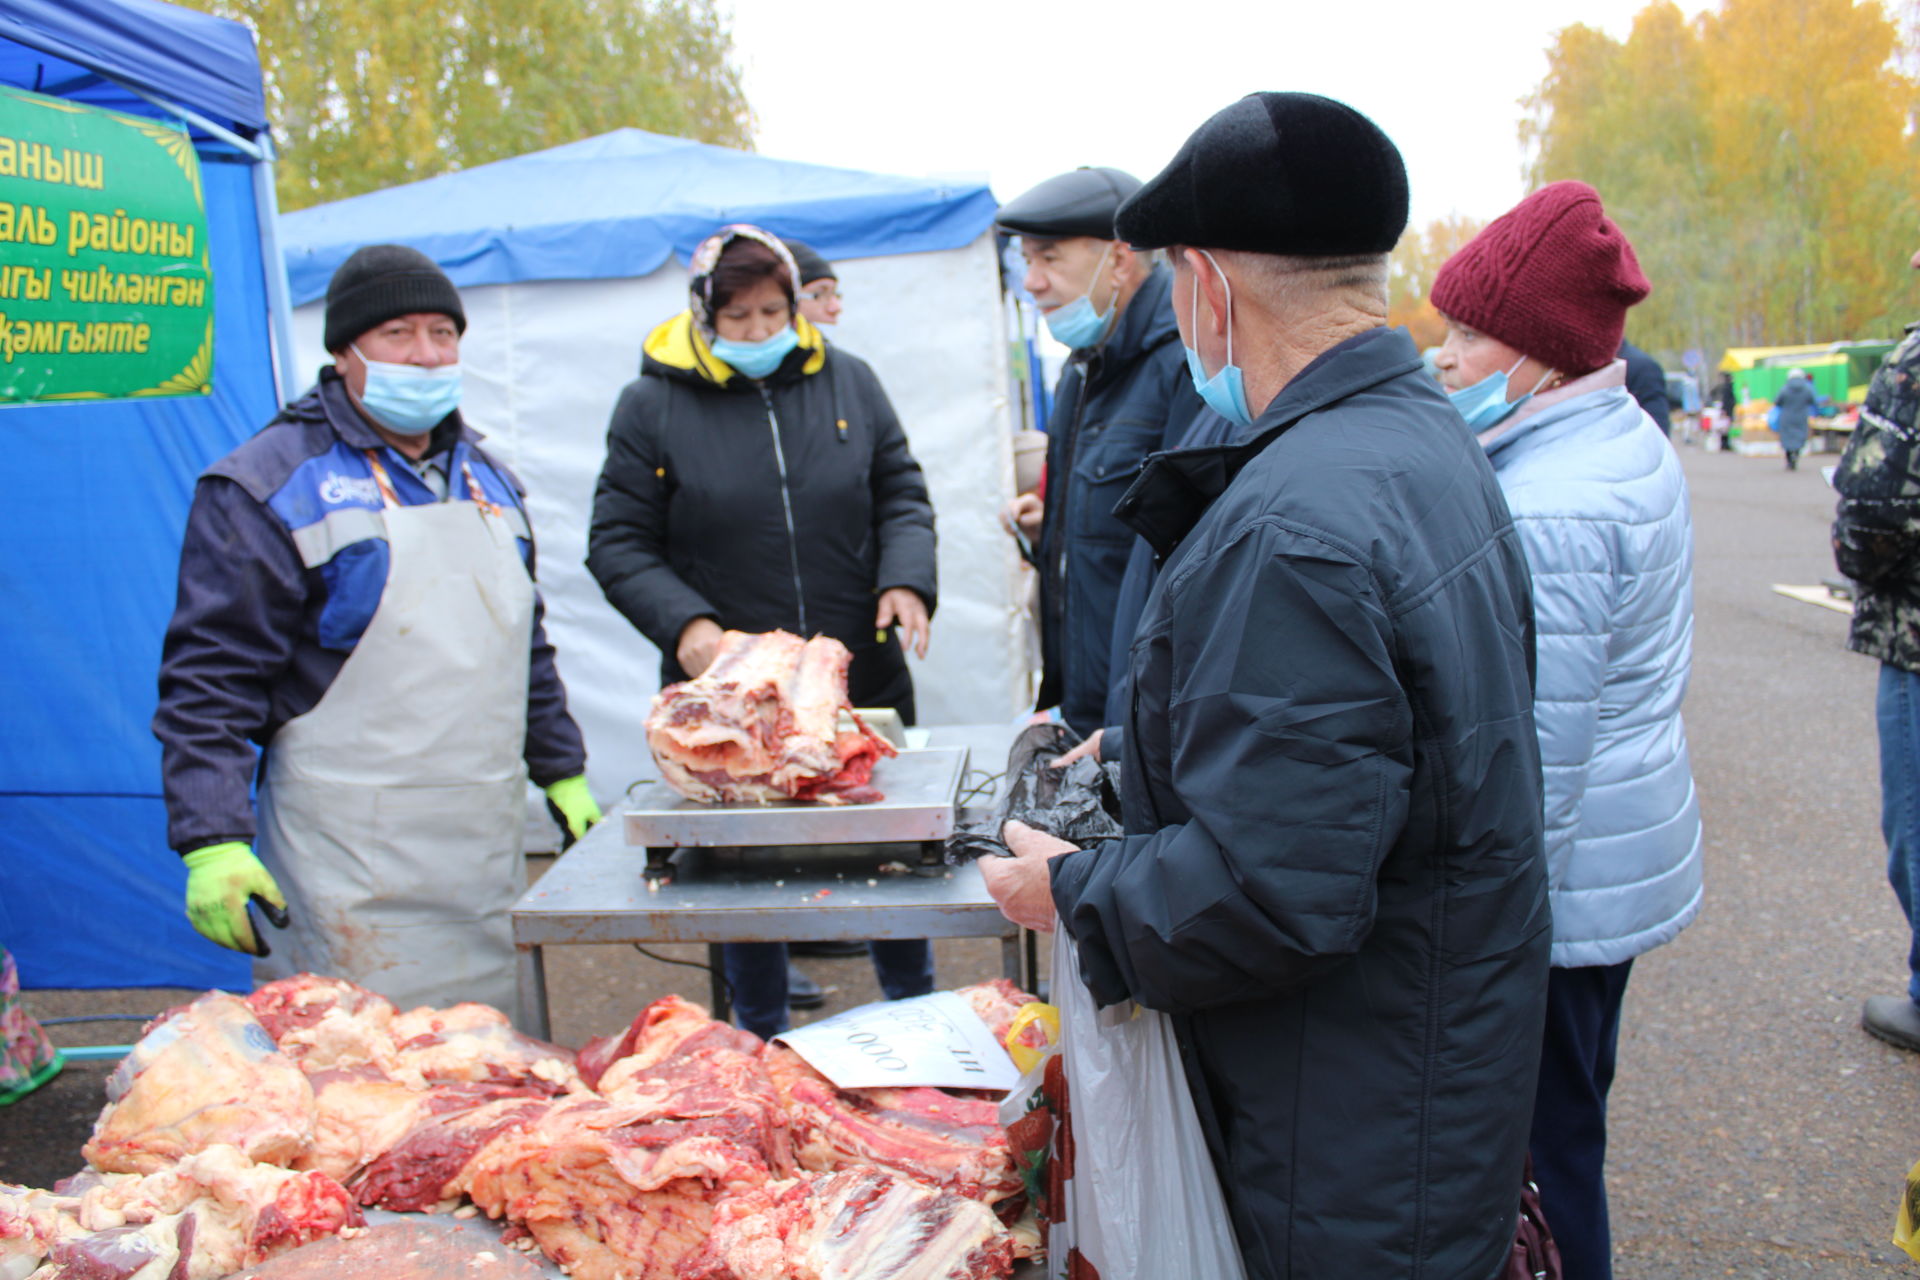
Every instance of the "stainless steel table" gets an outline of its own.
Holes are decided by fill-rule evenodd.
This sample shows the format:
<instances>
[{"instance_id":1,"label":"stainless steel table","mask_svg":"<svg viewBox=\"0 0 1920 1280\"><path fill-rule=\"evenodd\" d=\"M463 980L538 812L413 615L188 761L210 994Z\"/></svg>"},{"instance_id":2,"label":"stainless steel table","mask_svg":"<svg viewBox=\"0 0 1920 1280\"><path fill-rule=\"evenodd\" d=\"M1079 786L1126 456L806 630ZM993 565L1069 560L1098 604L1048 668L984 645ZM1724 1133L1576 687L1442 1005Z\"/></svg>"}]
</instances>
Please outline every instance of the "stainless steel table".
<instances>
[{"instance_id":1,"label":"stainless steel table","mask_svg":"<svg viewBox=\"0 0 1920 1280\"><path fill-rule=\"evenodd\" d=\"M919 844L684 848L675 853L671 879L649 882L646 848L626 845L617 810L559 858L511 909L512 934L520 953L520 998L531 1035L550 1035L543 948L556 944L702 942L710 944L715 1017L726 1017L728 1002L718 960L718 943L737 941L1000 937L1004 975L1032 989L1036 946L993 905L975 865L922 867ZM1016 729L1009 726L945 726L930 730L929 745L968 745L977 771L998 773ZM990 789L972 802L991 804Z\"/></svg>"}]
</instances>

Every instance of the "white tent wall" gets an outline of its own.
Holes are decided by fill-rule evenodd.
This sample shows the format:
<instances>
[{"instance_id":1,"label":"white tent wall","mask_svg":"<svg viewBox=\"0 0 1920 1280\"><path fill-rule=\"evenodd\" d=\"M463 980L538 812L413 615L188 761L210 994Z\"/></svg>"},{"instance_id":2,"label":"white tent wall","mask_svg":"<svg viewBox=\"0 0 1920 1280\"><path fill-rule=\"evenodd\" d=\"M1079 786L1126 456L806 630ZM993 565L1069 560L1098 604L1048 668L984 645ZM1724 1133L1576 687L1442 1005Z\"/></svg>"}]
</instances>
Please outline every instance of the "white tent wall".
<instances>
[{"instance_id":1,"label":"white tent wall","mask_svg":"<svg viewBox=\"0 0 1920 1280\"><path fill-rule=\"evenodd\" d=\"M529 282L462 289L469 325L462 342L463 414L527 486L547 622L574 713L587 739L591 787L603 806L616 800L633 781L655 776L641 726L658 684L658 652L609 606L583 563L594 484L603 460L606 423L620 389L638 374L640 344L652 326L685 308L687 277L675 260L644 278ZM919 718L923 724L993 722L1017 716L1030 685L1017 601L1022 568L997 516L1012 492L1008 349L991 234L960 249L836 262L847 310L829 338L872 364L890 395L928 480L938 525L940 596L928 657L913 663ZM293 323L303 369L312 370L329 359L322 346L323 303L298 308Z\"/></svg>"}]
</instances>

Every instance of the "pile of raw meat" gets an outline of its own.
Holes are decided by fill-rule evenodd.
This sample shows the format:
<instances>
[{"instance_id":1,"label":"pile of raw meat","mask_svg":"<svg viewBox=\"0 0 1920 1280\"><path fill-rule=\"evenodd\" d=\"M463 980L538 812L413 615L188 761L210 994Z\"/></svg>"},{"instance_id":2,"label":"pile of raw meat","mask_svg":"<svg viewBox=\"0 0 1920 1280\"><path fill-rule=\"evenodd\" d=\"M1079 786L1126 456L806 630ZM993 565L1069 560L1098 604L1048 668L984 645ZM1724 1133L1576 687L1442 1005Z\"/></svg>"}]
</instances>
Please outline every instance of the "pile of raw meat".
<instances>
[{"instance_id":1,"label":"pile of raw meat","mask_svg":"<svg viewBox=\"0 0 1920 1280\"><path fill-rule=\"evenodd\" d=\"M401 1012L386 999L346 981L301 975L267 985L244 999L213 992L157 1020L108 1084L110 1100L84 1150L90 1169L46 1192L0 1184L0 1280L215 1280L322 1237L365 1235L362 1208L485 1214L508 1223L505 1242L540 1251L580 1280L970 1280L1009 1275L1015 1258L1032 1252L1025 1189L991 1098L931 1088L839 1090L792 1052L711 1019L702 1008L670 995L647 1007L622 1034L593 1041L577 1054L517 1034L498 1011L476 1004ZM1003 980L959 992L1003 1040L1027 996ZM389 1276L415 1274L396 1257Z\"/></svg>"},{"instance_id":2,"label":"pile of raw meat","mask_svg":"<svg viewBox=\"0 0 1920 1280\"><path fill-rule=\"evenodd\" d=\"M727 630L710 667L696 679L667 686L658 694L645 724L649 747L668 784L685 797L704 803L763 803L781 800L868 804L884 797L868 785L876 761L897 751L852 713L845 680L852 655L841 642L822 635L806 641L782 630L756 635Z\"/></svg>"}]
</instances>

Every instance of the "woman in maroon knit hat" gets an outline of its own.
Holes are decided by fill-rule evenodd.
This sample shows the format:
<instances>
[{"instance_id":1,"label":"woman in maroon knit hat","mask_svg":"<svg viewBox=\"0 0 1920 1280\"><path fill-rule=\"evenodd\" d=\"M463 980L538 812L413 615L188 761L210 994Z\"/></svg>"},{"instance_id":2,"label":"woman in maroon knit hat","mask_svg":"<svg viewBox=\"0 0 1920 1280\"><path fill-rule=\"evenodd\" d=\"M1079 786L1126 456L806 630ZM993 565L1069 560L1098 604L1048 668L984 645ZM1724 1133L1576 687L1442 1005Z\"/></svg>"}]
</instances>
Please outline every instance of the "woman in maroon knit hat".
<instances>
[{"instance_id":1,"label":"woman in maroon knit hat","mask_svg":"<svg viewBox=\"0 0 1920 1280\"><path fill-rule=\"evenodd\" d=\"M1487 228L1440 269L1431 295L1449 330L1436 362L1444 385L1487 451L1523 541L1533 576L1537 663L1535 721L1541 747L1549 886L1554 928L1546 1028L1530 1145L1547 1221L1560 1243L1566 1280L1604 1280L1612 1274L1603 1168L1607 1093L1613 1077L1622 998L1633 959L1676 935L1697 914L1701 893L1700 823L1681 716L1692 642L1691 535L1684 478L1666 435L1629 394L1619 349L1627 310L1650 292L1630 245L1587 184L1560 181L1534 193Z\"/></svg>"}]
</instances>

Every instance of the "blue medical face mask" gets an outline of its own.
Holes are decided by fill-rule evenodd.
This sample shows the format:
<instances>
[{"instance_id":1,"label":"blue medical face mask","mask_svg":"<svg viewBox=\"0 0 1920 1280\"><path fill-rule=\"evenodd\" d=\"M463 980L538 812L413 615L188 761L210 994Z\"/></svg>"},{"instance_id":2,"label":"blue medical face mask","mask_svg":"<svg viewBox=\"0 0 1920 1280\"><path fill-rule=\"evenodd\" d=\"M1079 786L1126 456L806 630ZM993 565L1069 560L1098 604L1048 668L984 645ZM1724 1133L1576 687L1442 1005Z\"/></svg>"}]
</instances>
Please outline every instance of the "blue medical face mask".
<instances>
[{"instance_id":1,"label":"blue medical face mask","mask_svg":"<svg viewBox=\"0 0 1920 1280\"><path fill-rule=\"evenodd\" d=\"M758 342L739 342L715 336L710 345L714 355L744 376L754 379L764 378L778 367L787 354L798 345L798 336L794 326L790 323L781 330L768 338Z\"/></svg>"},{"instance_id":2,"label":"blue medical face mask","mask_svg":"<svg viewBox=\"0 0 1920 1280\"><path fill-rule=\"evenodd\" d=\"M1252 417L1244 386L1243 370L1233 362L1232 311L1231 285L1209 252L1200 250L1220 277L1227 299L1227 345L1226 362L1218 372L1210 377L1206 375L1199 353L1192 347L1185 347L1188 370L1199 395L1209 408L1242 427L1251 425ZM1196 274L1190 309L1190 331L1198 336L1198 283Z\"/></svg>"},{"instance_id":3,"label":"blue medical face mask","mask_svg":"<svg viewBox=\"0 0 1920 1280\"><path fill-rule=\"evenodd\" d=\"M1091 291L1098 282L1113 247L1110 241L1097 263L1086 294L1042 317L1054 338L1069 348L1077 349L1094 346L1105 335L1114 315L1116 303L1111 300L1105 312L1095 312L1090 300Z\"/></svg>"},{"instance_id":4,"label":"blue medical face mask","mask_svg":"<svg viewBox=\"0 0 1920 1280\"><path fill-rule=\"evenodd\" d=\"M457 363L428 368L414 365L372 361L350 343L350 348L362 361L366 369L365 386L359 397L361 405L379 424L400 435L413 436L425 435L459 406L462 382L461 369Z\"/></svg>"},{"instance_id":5,"label":"blue medical face mask","mask_svg":"<svg viewBox=\"0 0 1920 1280\"><path fill-rule=\"evenodd\" d=\"M1510 370L1491 374L1471 386L1448 393L1449 399L1471 429L1477 433L1499 424L1526 403L1553 374L1547 370L1533 390L1509 403L1509 379L1524 361L1524 356Z\"/></svg>"}]
</instances>

